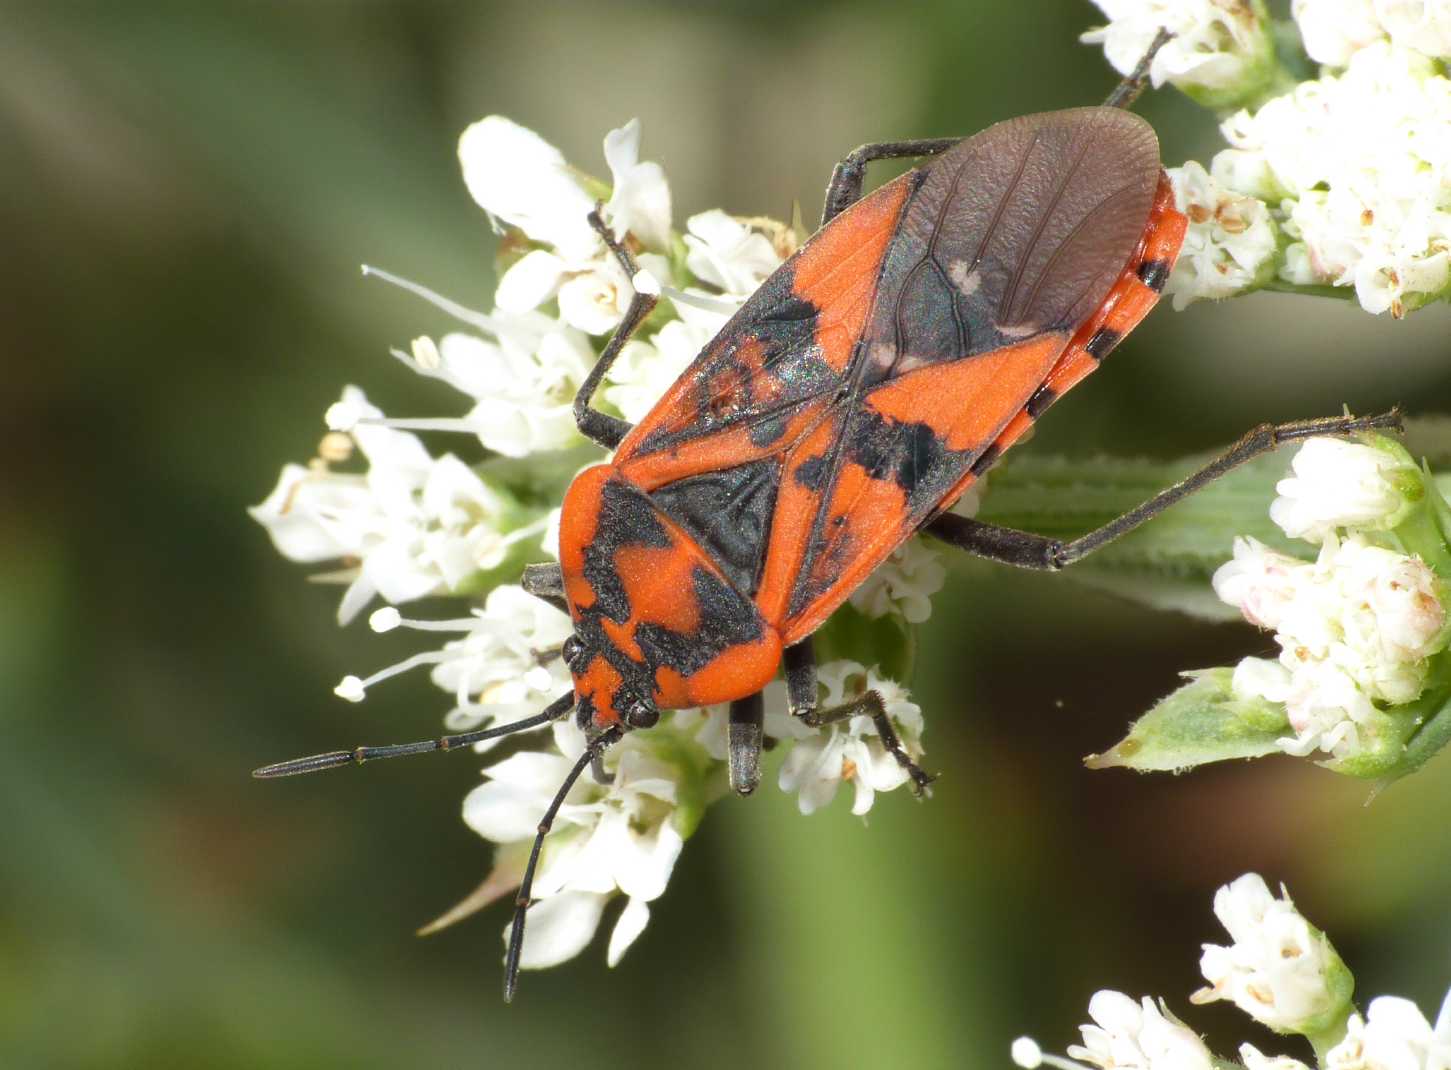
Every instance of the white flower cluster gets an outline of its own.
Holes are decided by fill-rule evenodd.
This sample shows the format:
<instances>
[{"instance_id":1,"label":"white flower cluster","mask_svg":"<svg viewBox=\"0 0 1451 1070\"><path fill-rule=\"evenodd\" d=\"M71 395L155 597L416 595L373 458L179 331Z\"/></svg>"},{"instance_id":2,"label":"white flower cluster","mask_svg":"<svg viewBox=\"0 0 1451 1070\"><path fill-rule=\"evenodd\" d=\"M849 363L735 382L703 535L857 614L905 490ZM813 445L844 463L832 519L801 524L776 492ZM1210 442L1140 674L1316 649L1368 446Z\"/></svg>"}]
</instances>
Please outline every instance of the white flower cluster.
<instances>
[{"instance_id":1,"label":"white flower cluster","mask_svg":"<svg viewBox=\"0 0 1451 1070\"><path fill-rule=\"evenodd\" d=\"M1145 50L1160 25L1180 33L1154 61L1155 82L1167 79L1212 106L1224 107L1237 85L1239 110L1220 125L1229 147L1216 155L1207 169L1193 161L1170 171L1180 209L1190 218L1183 253L1169 285L1177 308L1199 299L1220 298L1268 285L1283 288L1351 287L1364 310L1401 316L1451 289L1451 83L1435 60L1451 53L1451 4L1436 0L1297 0L1293 8L1308 54L1328 67L1319 77L1293 85L1282 72L1269 82L1251 55L1274 67L1273 55L1255 52L1235 26L1265 26L1259 4L1213 0L1169 4L1166 0L1126 0L1102 5L1114 22L1084 40L1105 41L1111 63L1123 71ZM1203 98L1205 86L1221 94L1216 101ZM1264 100L1270 82L1279 95Z\"/></svg>"},{"instance_id":2,"label":"white flower cluster","mask_svg":"<svg viewBox=\"0 0 1451 1070\"><path fill-rule=\"evenodd\" d=\"M1446 646L1446 617L1441 580L1422 560L1375 543L1366 533L1390 528L1405 511L1406 497L1396 478L1406 469L1401 460L1376 447L1330 439L1310 439L1295 457L1292 476L1282 481L1270 514L1288 534L1322 542L1318 559L1311 563L1274 551L1251 537L1235 539L1234 558L1217 571L1212 581L1220 599L1239 608L1249 622L1274 631L1282 653L1277 661L1246 657L1235 670L1232 686L1236 695L1283 703L1296 736L1279 741L1285 752L1302 756L1318 750L1346 758L1374 745L1379 722L1376 705L1402 705L1419 697L1425 683L1428 658Z\"/></svg>"},{"instance_id":3,"label":"white flower cluster","mask_svg":"<svg viewBox=\"0 0 1451 1070\"><path fill-rule=\"evenodd\" d=\"M604 138L609 188L572 168L555 146L505 118L489 117L467 128L458 148L467 187L505 236L508 258L489 313L474 311L382 270L364 271L428 299L472 330L416 339L393 355L420 375L445 382L471 400L463 417L388 419L351 385L327 412L328 433L310 465L286 465L276 490L251 513L293 561L342 563L322 578L349 583L338 617L348 623L377 595L389 603L368 617L374 632L401 628L435 634L442 643L364 677L346 676L335 690L346 701L361 702L371 688L405 671L424 667L453 704L444 721L452 733L507 724L529 717L573 687L560 649L573 630L568 616L512 584L485 586L543 553L557 555L559 510L520 503L561 499L567 479L555 464L521 491L486 464L474 469L451 454L432 456L413 431L465 431L496 455L523 457L578 445L572 400L638 287L668 298L647 336L628 342L602 388L602 401L632 422L643 416L745 299L795 250L798 235L779 223L709 211L690 217L683 235L673 233L670 189L659 164L639 161L640 125L633 121ZM577 954L592 940L613 897L625 898L608 944L612 966L639 935L705 805L726 791L726 712L718 708L670 712L651 730L628 733L603 756L609 784L581 777L565 801L541 857L521 966L551 966ZM431 928L450 923L518 887L539 820L586 743L570 719L484 770L486 781L464 800L464 820L496 848L494 869L480 889ZM766 732L790 744L777 780L807 814L828 804L845 783L854 788L853 813L866 814L877 794L909 781L866 715L814 729L785 714L783 686L769 688ZM932 551L914 542L894 555L852 600L862 614L924 621L945 573ZM878 690L905 749L921 755L922 713L899 684L854 661L837 659L819 667L824 708ZM404 618L395 605L438 594L469 597L469 610L446 619ZM613 236L633 249L641 270L630 280L586 218L599 198ZM339 471L357 448L368 464L365 472Z\"/></svg>"},{"instance_id":4,"label":"white flower cluster","mask_svg":"<svg viewBox=\"0 0 1451 1070\"><path fill-rule=\"evenodd\" d=\"M1213 909L1236 942L1229 948L1206 945L1200 968L1212 987L1192 997L1196 1003L1229 998L1259 1022L1279 1032L1317 1038L1321 1070L1448 1070L1451 1066L1451 993L1433 1026L1412 1002L1394 997L1376 997L1363 1018L1349 1002L1353 980L1326 937L1299 915L1286 895L1276 900L1259 874L1247 874L1217 891ZM1062 1070L1203 1070L1235 1065L1213 1054L1198 1035L1169 1011L1162 1001L1146 997L1137 1002L1120 992L1105 990L1094 994L1088 1007L1093 1024L1081 1026L1083 1045L1068 1047L1069 1059L1045 1053L1030 1037L1019 1038L1012 1046L1012 1061L1028 1070L1047 1065ZM1249 1043L1238 1049L1244 1070L1312 1070L1312 1065L1288 1055L1267 1056Z\"/></svg>"},{"instance_id":5,"label":"white flower cluster","mask_svg":"<svg viewBox=\"0 0 1451 1070\"><path fill-rule=\"evenodd\" d=\"M393 604L460 590L475 574L500 566L510 545L538 531L509 499L450 453L434 459L414 435L387 427L360 423L349 436L336 431L324 437L317 458L308 466L286 464L276 487L265 501L248 512L267 529L278 551L292 560L308 563L341 560L349 566L319 578L348 583L338 614L340 624L347 624L378 594ZM363 417L382 417L357 387L348 386L340 403ZM356 445L369 463L366 474L334 472L332 465L349 459Z\"/></svg>"}]
</instances>

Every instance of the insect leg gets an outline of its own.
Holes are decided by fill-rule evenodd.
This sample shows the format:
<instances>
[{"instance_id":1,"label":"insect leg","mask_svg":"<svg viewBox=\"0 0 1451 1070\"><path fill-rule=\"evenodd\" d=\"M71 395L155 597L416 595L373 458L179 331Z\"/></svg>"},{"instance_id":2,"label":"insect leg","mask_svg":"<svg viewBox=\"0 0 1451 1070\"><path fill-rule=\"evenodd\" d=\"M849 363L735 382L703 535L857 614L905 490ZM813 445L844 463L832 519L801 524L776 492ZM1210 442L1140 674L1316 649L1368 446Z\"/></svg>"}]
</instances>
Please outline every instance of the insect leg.
<instances>
[{"instance_id":1,"label":"insect leg","mask_svg":"<svg viewBox=\"0 0 1451 1070\"><path fill-rule=\"evenodd\" d=\"M1145 88L1148 74L1153 59L1159 50L1175 35L1161 27L1144 54L1130 73L1122 79L1105 101L1105 106L1128 109Z\"/></svg>"},{"instance_id":2,"label":"insect leg","mask_svg":"<svg viewBox=\"0 0 1451 1070\"><path fill-rule=\"evenodd\" d=\"M622 319L575 397L573 406L576 422L582 434L607 449L615 449L632 428L628 422L591 408L588 403L624 346L655 306L658 297L636 290ZM632 283L639 269L631 254L615 238L603 221L598 204L588 217L590 223L606 243Z\"/></svg>"},{"instance_id":3,"label":"insect leg","mask_svg":"<svg viewBox=\"0 0 1451 1070\"><path fill-rule=\"evenodd\" d=\"M728 737L728 766L730 787L741 796L752 794L760 784L760 759L764 737L764 695L759 692L746 698L733 701L729 708Z\"/></svg>"},{"instance_id":4,"label":"insect leg","mask_svg":"<svg viewBox=\"0 0 1451 1070\"><path fill-rule=\"evenodd\" d=\"M1402 431L1400 410L1394 410L1372 417L1332 417L1256 427L1209 464L1126 513L1095 530L1068 542L945 513L929 523L923 530L937 538L977 556L1028 569L1059 570L1124 535L1236 467L1287 442L1323 435L1346 435L1374 429Z\"/></svg>"},{"instance_id":5,"label":"insect leg","mask_svg":"<svg viewBox=\"0 0 1451 1070\"><path fill-rule=\"evenodd\" d=\"M521 583L524 590L539 599L567 613L568 608L564 593L562 570L559 564L550 562L526 565Z\"/></svg>"},{"instance_id":6,"label":"insect leg","mask_svg":"<svg viewBox=\"0 0 1451 1070\"><path fill-rule=\"evenodd\" d=\"M418 742L371 747L365 746L285 761L257 769L252 775L258 778L272 778L313 772L349 764L361 764L367 761L435 751L453 750L489 739L496 738L547 724L568 714L575 704L575 697L572 691L557 699L537 715L504 725Z\"/></svg>"},{"instance_id":7,"label":"insect leg","mask_svg":"<svg viewBox=\"0 0 1451 1070\"><path fill-rule=\"evenodd\" d=\"M871 717L884 746L912 780L914 794L921 796L937 777L924 771L908 754L887 714L880 694L871 689L855 699L832 707L819 708L816 663L812 642L809 638L784 650L784 659L789 708L791 713L809 727L818 728L863 715Z\"/></svg>"},{"instance_id":8,"label":"insect leg","mask_svg":"<svg viewBox=\"0 0 1451 1070\"><path fill-rule=\"evenodd\" d=\"M874 160L932 156L940 154L959 142L962 138L936 138L866 144L857 148L835 166L827 191L820 225L824 226L839 213L861 198L866 166Z\"/></svg>"},{"instance_id":9,"label":"insect leg","mask_svg":"<svg viewBox=\"0 0 1451 1070\"><path fill-rule=\"evenodd\" d=\"M620 728L612 727L591 740L568 774L539 822L529 858L515 900L515 909L506 954L504 992L505 1001L510 1002L516 992L527 912L532 903L531 898L532 886L543 843L568 793L585 769L596 762L605 749L620 738Z\"/></svg>"}]
</instances>

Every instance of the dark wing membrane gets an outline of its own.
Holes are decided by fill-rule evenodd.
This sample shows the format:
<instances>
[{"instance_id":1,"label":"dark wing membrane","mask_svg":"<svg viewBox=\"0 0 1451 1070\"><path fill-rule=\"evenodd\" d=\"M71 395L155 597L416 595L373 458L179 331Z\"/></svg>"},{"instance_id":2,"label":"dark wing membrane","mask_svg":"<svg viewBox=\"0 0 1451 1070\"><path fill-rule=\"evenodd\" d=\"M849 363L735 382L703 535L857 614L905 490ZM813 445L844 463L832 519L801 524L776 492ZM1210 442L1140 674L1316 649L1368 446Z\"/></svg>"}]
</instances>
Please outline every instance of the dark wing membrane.
<instances>
[{"instance_id":1,"label":"dark wing membrane","mask_svg":"<svg viewBox=\"0 0 1451 1070\"><path fill-rule=\"evenodd\" d=\"M1028 116L1000 123L962 142L933 162L903 215L901 228L889 254L865 339L874 352L859 374L870 385L920 366L995 350L1041 332L1070 331L1099 306L1135 249L1149 215L1160 172L1157 139L1150 125L1131 113L1101 106Z\"/></svg>"},{"instance_id":2,"label":"dark wing membrane","mask_svg":"<svg viewBox=\"0 0 1451 1070\"><path fill-rule=\"evenodd\" d=\"M905 210L890 249L857 357L847 375L850 408L828 458L820 504L787 606L783 637L789 642L810 632L893 550L945 503L1051 370L1078 326L1096 311L1140 243L1161 173L1156 136L1145 121L1118 109L1087 108L1025 117L996 125L958 145L930 165Z\"/></svg>"}]
</instances>

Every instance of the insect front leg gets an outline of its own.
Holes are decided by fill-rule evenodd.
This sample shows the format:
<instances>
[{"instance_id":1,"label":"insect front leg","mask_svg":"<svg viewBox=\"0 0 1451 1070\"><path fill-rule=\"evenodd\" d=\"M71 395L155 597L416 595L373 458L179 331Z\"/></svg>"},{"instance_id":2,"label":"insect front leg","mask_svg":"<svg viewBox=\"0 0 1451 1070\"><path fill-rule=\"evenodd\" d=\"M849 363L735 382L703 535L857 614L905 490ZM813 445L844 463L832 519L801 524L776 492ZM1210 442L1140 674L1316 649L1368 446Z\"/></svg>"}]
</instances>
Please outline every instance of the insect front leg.
<instances>
[{"instance_id":1,"label":"insect front leg","mask_svg":"<svg viewBox=\"0 0 1451 1070\"><path fill-rule=\"evenodd\" d=\"M628 309L575 397L573 407L575 419L580 432L606 449L615 449L631 429L630 423L590 407L590 401L621 350L655 306L658 297L635 290ZM633 284L638 267L629 251L617 241L603 220L598 205L589 215L589 222L605 242Z\"/></svg>"},{"instance_id":2,"label":"insect front leg","mask_svg":"<svg viewBox=\"0 0 1451 1070\"><path fill-rule=\"evenodd\" d=\"M948 513L926 524L924 532L977 556L1024 568L1051 571L1061 569L1128 533L1231 470L1286 443L1321 435L1348 435L1367 430L1402 430L1400 412L1396 410L1372 417L1343 416L1291 422L1277 425L1263 424L1250 431L1224 453L1199 470L1107 524L1073 540L1065 541L994 525Z\"/></svg>"},{"instance_id":3,"label":"insect front leg","mask_svg":"<svg viewBox=\"0 0 1451 1070\"><path fill-rule=\"evenodd\" d=\"M760 784L760 757L764 741L764 695L759 693L734 701L729 706L728 739L728 770L730 786L738 794L745 796L753 793Z\"/></svg>"},{"instance_id":4,"label":"insect front leg","mask_svg":"<svg viewBox=\"0 0 1451 1070\"><path fill-rule=\"evenodd\" d=\"M569 612L565 596L562 569L558 563L548 562L525 565L521 585L526 592L564 612Z\"/></svg>"},{"instance_id":5,"label":"insect front leg","mask_svg":"<svg viewBox=\"0 0 1451 1070\"><path fill-rule=\"evenodd\" d=\"M924 157L940 154L959 142L962 138L936 138L865 144L857 148L835 166L827 191L820 225L824 226L843 210L861 198L867 164L875 160Z\"/></svg>"},{"instance_id":6,"label":"insect front leg","mask_svg":"<svg viewBox=\"0 0 1451 1070\"><path fill-rule=\"evenodd\" d=\"M809 638L784 650L784 659L789 711L809 727L820 728L862 715L871 717L884 746L912 780L914 794L921 796L936 778L922 769L908 754L887 714L880 693L870 689L857 698L831 707L820 707L815 655L812 642Z\"/></svg>"}]
</instances>

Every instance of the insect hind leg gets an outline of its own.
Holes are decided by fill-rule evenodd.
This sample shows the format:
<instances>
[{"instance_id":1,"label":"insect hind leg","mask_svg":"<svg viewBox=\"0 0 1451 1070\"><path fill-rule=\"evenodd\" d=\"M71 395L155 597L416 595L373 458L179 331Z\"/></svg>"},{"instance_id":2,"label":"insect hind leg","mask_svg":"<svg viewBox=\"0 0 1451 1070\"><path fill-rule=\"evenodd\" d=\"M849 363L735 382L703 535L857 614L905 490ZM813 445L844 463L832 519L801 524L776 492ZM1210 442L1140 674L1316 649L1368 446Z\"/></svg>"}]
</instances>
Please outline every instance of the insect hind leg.
<instances>
[{"instance_id":1,"label":"insect hind leg","mask_svg":"<svg viewBox=\"0 0 1451 1070\"><path fill-rule=\"evenodd\" d=\"M1145 52L1132 71L1121 80L1105 101L1104 106L1125 109L1130 108L1147 84L1148 73L1154 58L1161 48L1173 38L1174 34L1166 29L1161 27Z\"/></svg>"},{"instance_id":2,"label":"insect hind leg","mask_svg":"<svg viewBox=\"0 0 1451 1070\"><path fill-rule=\"evenodd\" d=\"M655 306L658 297L635 290L629 307L574 399L573 412L580 432L606 449L616 449L631 429L628 422L590 407L593 396L621 351ZM600 214L600 205L588 215L589 222L604 241L631 281L631 286L639 268L629 251L616 240Z\"/></svg>"},{"instance_id":3,"label":"insect hind leg","mask_svg":"<svg viewBox=\"0 0 1451 1070\"><path fill-rule=\"evenodd\" d=\"M936 138L874 143L860 146L835 166L826 194L820 226L824 226L838 214L861 198L867 163L877 160L926 157L940 154L958 143L962 138Z\"/></svg>"},{"instance_id":4,"label":"insect hind leg","mask_svg":"<svg viewBox=\"0 0 1451 1070\"><path fill-rule=\"evenodd\" d=\"M813 646L809 638L784 650L788 705L791 713L809 727L820 728L863 715L871 717L884 747L911 779L914 794L921 797L937 777L924 771L907 752L886 712L881 695L872 689L857 698L831 707L819 707L816 664Z\"/></svg>"},{"instance_id":5,"label":"insect hind leg","mask_svg":"<svg viewBox=\"0 0 1451 1070\"><path fill-rule=\"evenodd\" d=\"M1225 452L1189 476L1108 523L1068 542L947 513L931 521L923 530L942 541L980 557L1028 569L1056 571L1113 542L1235 468L1286 443L1322 435L1342 436L1370 430L1403 430L1399 410L1368 417L1341 416L1258 426L1250 431Z\"/></svg>"}]
</instances>

